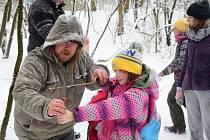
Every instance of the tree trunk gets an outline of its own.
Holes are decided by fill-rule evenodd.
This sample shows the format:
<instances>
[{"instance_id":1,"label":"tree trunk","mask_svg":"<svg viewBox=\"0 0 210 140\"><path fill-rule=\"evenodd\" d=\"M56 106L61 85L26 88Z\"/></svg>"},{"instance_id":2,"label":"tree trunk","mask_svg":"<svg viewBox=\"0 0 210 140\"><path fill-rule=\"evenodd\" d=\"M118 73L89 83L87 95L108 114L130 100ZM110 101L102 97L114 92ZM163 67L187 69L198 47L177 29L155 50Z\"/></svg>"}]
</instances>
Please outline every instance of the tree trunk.
<instances>
[{"instance_id":1,"label":"tree trunk","mask_svg":"<svg viewBox=\"0 0 210 140\"><path fill-rule=\"evenodd\" d=\"M173 8L165 8L164 11L164 20L165 24L171 24L172 22L173 15L174 11L177 1L178 0L174 0L172 7ZM171 44L171 29L172 31L171 26L166 26L168 27L165 27L166 40L167 46L170 46ZM166 3L169 1L165 0L165 6L166 4ZM170 14L169 12L170 10Z\"/></svg>"},{"instance_id":2,"label":"tree trunk","mask_svg":"<svg viewBox=\"0 0 210 140\"><path fill-rule=\"evenodd\" d=\"M75 13L75 9L76 1L74 0L73 1L72 7L73 5L72 10L72 15L76 14Z\"/></svg>"},{"instance_id":3,"label":"tree trunk","mask_svg":"<svg viewBox=\"0 0 210 140\"><path fill-rule=\"evenodd\" d=\"M159 52L158 51L159 39L160 32L159 34L160 31L159 30L159 9L160 11L159 6L158 0L156 0L156 5L154 9L153 10L154 17L155 23L155 30L156 28L155 33L155 53Z\"/></svg>"},{"instance_id":4,"label":"tree trunk","mask_svg":"<svg viewBox=\"0 0 210 140\"><path fill-rule=\"evenodd\" d=\"M12 10L12 2L10 2L9 5L7 15L7 22L11 21L10 20L10 18Z\"/></svg>"},{"instance_id":5,"label":"tree trunk","mask_svg":"<svg viewBox=\"0 0 210 140\"><path fill-rule=\"evenodd\" d=\"M15 13L12 25L12 29L11 30L9 39L8 44L6 48L5 55L4 53L4 58L8 58L9 56L11 46L13 38L13 35L15 30L17 19L17 14L18 16L17 12L18 14L18 8L17 8Z\"/></svg>"},{"instance_id":6,"label":"tree trunk","mask_svg":"<svg viewBox=\"0 0 210 140\"><path fill-rule=\"evenodd\" d=\"M124 13L127 13L129 10L129 6L130 0L124 0Z\"/></svg>"},{"instance_id":7,"label":"tree trunk","mask_svg":"<svg viewBox=\"0 0 210 140\"><path fill-rule=\"evenodd\" d=\"M123 4L122 0L119 0L120 6L119 4L118 11L118 18L117 31L118 36L123 34L124 30L123 14Z\"/></svg>"},{"instance_id":8,"label":"tree trunk","mask_svg":"<svg viewBox=\"0 0 210 140\"><path fill-rule=\"evenodd\" d=\"M15 67L14 69L13 80L9 90L9 92L7 104L5 115L2 123L0 134L0 138L1 140L5 140L6 132L7 127L11 111L13 100L12 92L14 87L14 82L15 84L16 77L19 71L20 66L22 61L23 51L23 45L22 28L23 17L22 13L23 5L23 0L19 0L18 9L18 24L17 29L18 45L18 54Z\"/></svg>"},{"instance_id":9,"label":"tree trunk","mask_svg":"<svg viewBox=\"0 0 210 140\"><path fill-rule=\"evenodd\" d=\"M91 11L96 11L97 10L96 5L96 1L95 0L91 0Z\"/></svg>"},{"instance_id":10,"label":"tree trunk","mask_svg":"<svg viewBox=\"0 0 210 140\"><path fill-rule=\"evenodd\" d=\"M0 34L0 47L2 47L3 37L5 33L6 26L7 22L8 14L9 7L9 3L11 3L11 0L8 0L5 6L3 15L1 27ZM2 48L2 51L4 55L4 48Z\"/></svg>"},{"instance_id":11,"label":"tree trunk","mask_svg":"<svg viewBox=\"0 0 210 140\"><path fill-rule=\"evenodd\" d=\"M138 20L138 9L139 5L138 0L134 0L134 23L136 23L137 18ZM138 25L136 24L135 29L139 28L138 27Z\"/></svg>"}]
</instances>

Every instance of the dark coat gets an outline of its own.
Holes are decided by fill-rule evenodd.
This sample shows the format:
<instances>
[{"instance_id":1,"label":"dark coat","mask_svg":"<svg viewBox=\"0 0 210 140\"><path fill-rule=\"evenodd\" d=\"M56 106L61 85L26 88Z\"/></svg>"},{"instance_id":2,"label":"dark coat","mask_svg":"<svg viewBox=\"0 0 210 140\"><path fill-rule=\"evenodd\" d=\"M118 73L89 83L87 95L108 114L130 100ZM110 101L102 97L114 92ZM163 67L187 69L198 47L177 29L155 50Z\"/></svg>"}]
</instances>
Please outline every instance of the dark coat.
<instances>
[{"instance_id":1,"label":"dark coat","mask_svg":"<svg viewBox=\"0 0 210 140\"><path fill-rule=\"evenodd\" d=\"M29 52L34 49L34 48L39 47L43 44L50 30L54 24L56 20L59 15L64 14L64 12L62 8L62 6L56 6L55 2L54 2L51 0L37 0L30 6L28 19L29 27L29 34L30 32L28 47L27 46L27 51Z\"/></svg>"},{"instance_id":2,"label":"dark coat","mask_svg":"<svg viewBox=\"0 0 210 140\"><path fill-rule=\"evenodd\" d=\"M187 90L210 90L210 35L208 35L208 36L201 40L197 42L193 41L194 40L189 40L189 43L186 50L186 54L184 66L181 77L179 82L178 87L182 87L182 89Z\"/></svg>"}]
</instances>

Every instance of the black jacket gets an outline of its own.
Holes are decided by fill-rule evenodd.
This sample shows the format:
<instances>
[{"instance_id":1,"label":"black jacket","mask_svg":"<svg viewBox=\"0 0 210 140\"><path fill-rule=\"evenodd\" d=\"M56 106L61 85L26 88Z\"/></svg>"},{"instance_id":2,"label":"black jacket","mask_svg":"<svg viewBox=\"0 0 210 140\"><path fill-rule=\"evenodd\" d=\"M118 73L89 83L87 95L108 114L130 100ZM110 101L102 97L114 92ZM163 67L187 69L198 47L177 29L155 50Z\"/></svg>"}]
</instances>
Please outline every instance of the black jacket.
<instances>
[{"instance_id":1,"label":"black jacket","mask_svg":"<svg viewBox=\"0 0 210 140\"><path fill-rule=\"evenodd\" d=\"M39 47L43 44L49 32L54 24L56 20L59 15L64 14L64 12L62 8L62 6L56 6L55 2L54 2L51 0L37 0L30 6L28 19L29 25L29 32L30 34L29 39L29 43L27 48L28 52L29 52L34 49L34 48Z\"/></svg>"}]
</instances>

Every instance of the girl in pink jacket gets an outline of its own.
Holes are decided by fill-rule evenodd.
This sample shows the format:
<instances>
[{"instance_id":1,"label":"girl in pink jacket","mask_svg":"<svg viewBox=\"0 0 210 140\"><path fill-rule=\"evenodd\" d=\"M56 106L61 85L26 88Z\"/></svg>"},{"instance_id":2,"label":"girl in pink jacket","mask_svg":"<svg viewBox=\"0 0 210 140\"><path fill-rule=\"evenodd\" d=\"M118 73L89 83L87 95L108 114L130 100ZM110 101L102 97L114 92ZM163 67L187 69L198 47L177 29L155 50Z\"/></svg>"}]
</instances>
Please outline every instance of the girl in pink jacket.
<instances>
[{"instance_id":1,"label":"girl in pink jacket","mask_svg":"<svg viewBox=\"0 0 210 140\"><path fill-rule=\"evenodd\" d=\"M136 50L132 49L128 49L120 52L112 61L112 67L115 72L115 77L106 84L101 86L106 93L108 98L82 107L76 108L72 111L66 110L66 114L57 117L58 124L63 124L72 121L78 122L89 121L98 121L98 122L95 128L97 131L97 139L100 140L132 140L130 139L140 140L140 130L151 117L151 113L153 113L155 107L154 100L157 100L159 94L158 90L158 86L155 80L155 72L147 67L142 62L142 57L141 53ZM138 125L134 127L134 122ZM153 99L151 102L150 98Z\"/></svg>"}]
</instances>

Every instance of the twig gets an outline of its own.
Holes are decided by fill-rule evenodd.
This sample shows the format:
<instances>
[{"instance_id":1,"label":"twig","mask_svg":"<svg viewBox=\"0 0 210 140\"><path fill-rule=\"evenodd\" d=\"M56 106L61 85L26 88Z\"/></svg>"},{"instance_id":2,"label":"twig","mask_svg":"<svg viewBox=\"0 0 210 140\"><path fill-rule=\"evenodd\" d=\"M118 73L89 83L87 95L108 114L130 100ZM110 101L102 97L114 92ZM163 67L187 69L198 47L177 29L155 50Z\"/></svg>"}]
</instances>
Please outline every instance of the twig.
<instances>
[{"instance_id":1,"label":"twig","mask_svg":"<svg viewBox=\"0 0 210 140\"><path fill-rule=\"evenodd\" d=\"M99 43L103 36L107 28L112 16L113 16L113 15L117 10L122 0L118 3L118 5L117 6L111 14L104 29L95 47L92 53L91 52L91 57L93 57L97 48Z\"/></svg>"},{"instance_id":2,"label":"twig","mask_svg":"<svg viewBox=\"0 0 210 140\"><path fill-rule=\"evenodd\" d=\"M49 88L49 90L59 89L64 88L70 88L78 86L84 86L89 85L96 84L96 82L88 82L90 83L77 84L64 86L57 87L53 88Z\"/></svg>"}]
</instances>

